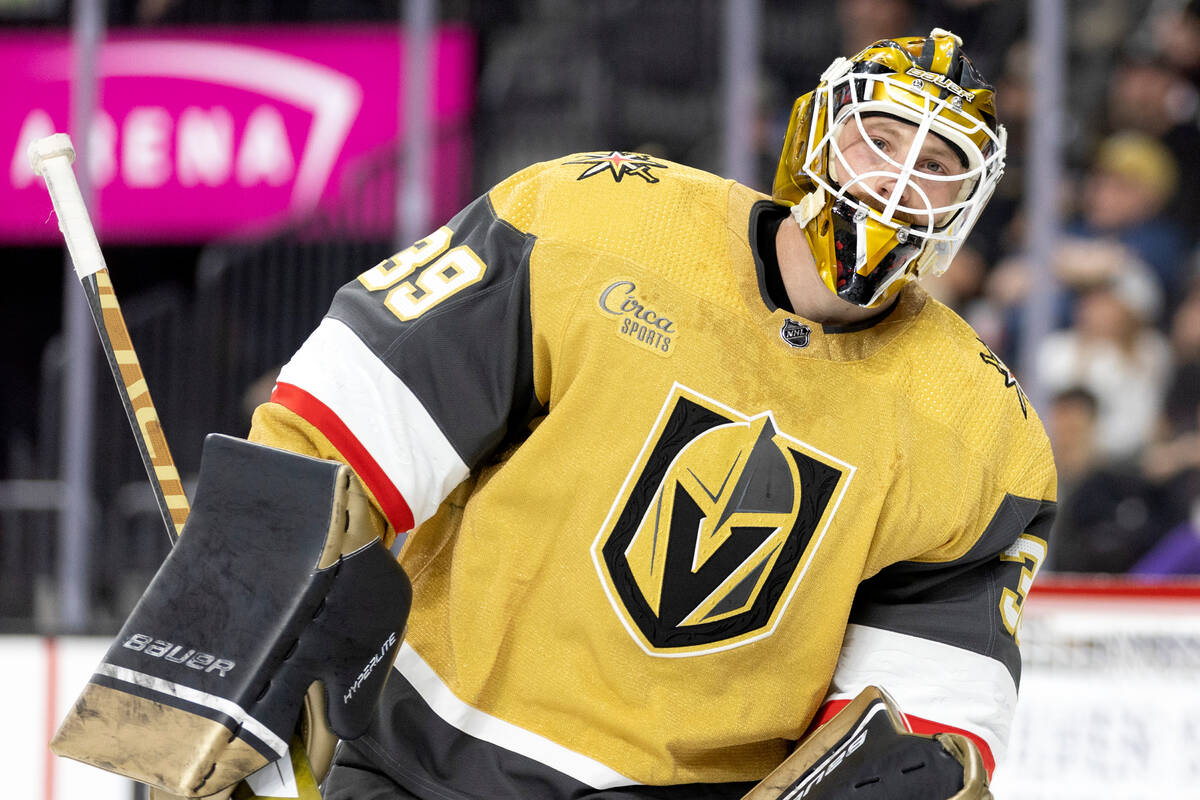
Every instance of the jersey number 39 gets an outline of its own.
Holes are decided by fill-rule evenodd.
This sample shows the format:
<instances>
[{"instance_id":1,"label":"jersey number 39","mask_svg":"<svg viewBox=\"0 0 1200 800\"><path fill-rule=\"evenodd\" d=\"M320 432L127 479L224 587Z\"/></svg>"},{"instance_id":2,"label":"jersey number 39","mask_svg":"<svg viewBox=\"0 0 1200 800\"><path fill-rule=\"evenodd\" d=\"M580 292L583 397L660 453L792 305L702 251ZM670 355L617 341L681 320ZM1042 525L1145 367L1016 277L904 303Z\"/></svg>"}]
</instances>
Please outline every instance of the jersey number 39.
<instances>
[{"instance_id":1,"label":"jersey number 39","mask_svg":"<svg viewBox=\"0 0 1200 800\"><path fill-rule=\"evenodd\" d=\"M487 267L474 251L465 244L449 249L453 233L448 227L441 227L427 237L385 260L358 277L359 282L370 291L389 290L384 301L387 308L400 319L406 321L413 320L439 303L480 280Z\"/></svg>"},{"instance_id":2,"label":"jersey number 39","mask_svg":"<svg viewBox=\"0 0 1200 800\"><path fill-rule=\"evenodd\" d=\"M1000 557L1001 561L1021 564L1020 574L1017 591L1004 587L1001 598L1000 611L1003 623L1010 634L1019 642L1019 627L1025 600L1033 584L1034 579L1047 553L1047 545L1045 540L1024 532Z\"/></svg>"}]
</instances>

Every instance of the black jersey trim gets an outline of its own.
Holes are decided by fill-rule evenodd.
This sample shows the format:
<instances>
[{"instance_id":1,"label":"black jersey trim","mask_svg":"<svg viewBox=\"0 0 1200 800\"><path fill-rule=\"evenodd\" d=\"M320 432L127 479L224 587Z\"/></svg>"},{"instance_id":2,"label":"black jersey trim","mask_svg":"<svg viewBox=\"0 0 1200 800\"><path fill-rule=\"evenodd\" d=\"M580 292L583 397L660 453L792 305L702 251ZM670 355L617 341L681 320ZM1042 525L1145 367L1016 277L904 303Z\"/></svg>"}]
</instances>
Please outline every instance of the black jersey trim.
<instances>
[{"instance_id":1,"label":"black jersey trim","mask_svg":"<svg viewBox=\"0 0 1200 800\"><path fill-rule=\"evenodd\" d=\"M826 334L844 334L858 332L874 327L888 318L899 305L899 295L897 294L889 305L878 313L858 322L841 325L822 325L822 332Z\"/></svg>"},{"instance_id":2,"label":"black jersey trim","mask_svg":"<svg viewBox=\"0 0 1200 800\"><path fill-rule=\"evenodd\" d=\"M435 798L442 800L471 800L482 797L525 798L563 798L567 800L731 800L742 797L754 784L747 782L661 786L634 785L605 789L593 788L540 762L475 737L452 726L435 713L400 671L392 670L372 726L366 737L342 744L327 783L338 789L326 795L326 800L348 800L371 796ZM379 794L381 784L387 782L396 787L391 794Z\"/></svg>"},{"instance_id":3,"label":"black jersey trim","mask_svg":"<svg viewBox=\"0 0 1200 800\"><path fill-rule=\"evenodd\" d=\"M758 285L761 298L770 311L780 309L795 313L783 282L775 247L775 238L780 226L789 215L788 209L769 200L761 200L752 205L749 217L749 241L754 260Z\"/></svg>"},{"instance_id":4,"label":"black jersey trim","mask_svg":"<svg viewBox=\"0 0 1200 800\"><path fill-rule=\"evenodd\" d=\"M979 539L965 555L952 561L935 563L905 561L893 564L860 584L850 616L850 622L923 638L970 650L1002 662L1019 686L1021 663L1017 644L1003 627L998 611L1004 587L1016 588L1019 584L1021 564L998 558L1023 532L1047 540L1057 506L1054 502L1006 494Z\"/></svg>"},{"instance_id":5,"label":"black jersey trim","mask_svg":"<svg viewBox=\"0 0 1200 800\"><path fill-rule=\"evenodd\" d=\"M545 412L534 388L534 376L529 261L537 237L521 231L499 217L487 194L470 204L448 224L454 234L451 247L466 245L488 266L481 281L407 323L398 319L383 305L384 292L369 292L357 279L347 283L336 295L328 316L346 324L382 362L419 400L467 466L473 469L511 441L526 437L530 421Z\"/></svg>"}]
</instances>

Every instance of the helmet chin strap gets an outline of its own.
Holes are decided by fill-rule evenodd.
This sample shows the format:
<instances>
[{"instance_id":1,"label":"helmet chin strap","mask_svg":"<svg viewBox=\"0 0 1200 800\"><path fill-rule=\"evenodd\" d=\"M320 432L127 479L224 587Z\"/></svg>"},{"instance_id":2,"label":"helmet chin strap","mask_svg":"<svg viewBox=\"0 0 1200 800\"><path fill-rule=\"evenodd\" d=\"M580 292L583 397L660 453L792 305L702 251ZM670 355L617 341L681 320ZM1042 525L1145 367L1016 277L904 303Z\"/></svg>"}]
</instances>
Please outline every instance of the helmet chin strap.
<instances>
[{"instance_id":1,"label":"helmet chin strap","mask_svg":"<svg viewBox=\"0 0 1200 800\"><path fill-rule=\"evenodd\" d=\"M802 228L815 219L824 207L826 191L820 187L806 195L789 210L792 216Z\"/></svg>"}]
</instances>

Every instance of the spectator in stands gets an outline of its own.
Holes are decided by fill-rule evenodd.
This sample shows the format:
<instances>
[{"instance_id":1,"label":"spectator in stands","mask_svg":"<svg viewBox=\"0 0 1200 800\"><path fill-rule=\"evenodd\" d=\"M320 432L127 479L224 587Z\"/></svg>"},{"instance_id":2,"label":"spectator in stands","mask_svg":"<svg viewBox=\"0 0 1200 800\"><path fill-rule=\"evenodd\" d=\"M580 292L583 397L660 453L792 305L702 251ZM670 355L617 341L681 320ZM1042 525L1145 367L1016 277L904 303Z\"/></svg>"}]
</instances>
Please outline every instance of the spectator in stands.
<instances>
[{"instance_id":1,"label":"spectator in stands","mask_svg":"<svg viewBox=\"0 0 1200 800\"><path fill-rule=\"evenodd\" d=\"M1051 400L1047 415L1047 431L1051 441L1058 473L1060 502L1065 502L1074 492L1083 479L1099 465L1096 436L1098 413L1098 402L1096 396L1086 388L1076 386L1059 391Z\"/></svg>"},{"instance_id":2,"label":"spectator in stands","mask_svg":"<svg viewBox=\"0 0 1200 800\"><path fill-rule=\"evenodd\" d=\"M836 7L842 33L842 49L846 52L856 52L875 41L895 37L900 32L908 33L915 25L913 0L842 0Z\"/></svg>"},{"instance_id":3,"label":"spectator in stands","mask_svg":"<svg viewBox=\"0 0 1200 800\"><path fill-rule=\"evenodd\" d=\"M1105 270L1094 270L1099 259L1092 255L1112 246L1084 243L1065 248L1060 272L1074 275L1080 296L1075 308L1073 326L1046 338L1036 355L1035 366L1039 381L1051 393L1077 386L1085 387L1097 397L1097 452L1109 462L1133 458L1150 442L1170 372L1171 356L1165 336L1151 324L1156 306L1155 294L1146 290L1151 285L1138 278L1132 261L1115 261ZM1080 277L1092 269L1091 280L1085 284Z\"/></svg>"},{"instance_id":4,"label":"spectator in stands","mask_svg":"<svg viewBox=\"0 0 1200 800\"><path fill-rule=\"evenodd\" d=\"M1170 345L1174 360L1156 438L1136 461L1100 463L1083 474L1072 488L1074 458L1061 442L1064 432L1057 402L1048 419L1048 429L1055 446L1063 502L1055 537L1052 568L1063 571L1129 572L1155 575L1200 573L1200 277L1194 278L1170 325ZM1131 382L1128 389L1135 391L1141 387Z\"/></svg>"},{"instance_id":5,"label":"spectator in stands","mask_svg":"<svg viewBox=\"0 0 1200 800\"><path fill-rule=\"evenodd\" d=\"M1055 571L1122 573L1130 572L1163 574L1200 571L1200 540L1196 540L1196 514L1188 510L1196 508L1195 482L1190 502L1176 477L1183 474L1200 475L1200 439L1195 432L1200 414L1193 403L1191 432L1166 444L1150 446L1140 461L1132 459L1092 458L1090 464L1086 436L1090 393L1070 388L1058 396L1048 415L1048 430L1054 446L1060 481L1060 514L1054 531L1050 565ZM1080 307L1080 329L1063 334L1093 339L1102 320L1104 307L1117 292L1103 285L1086 293ZM1098 452L1105 443L1106 434L1100 426L1104 398L1096 396L1097 434L1093 441ZM1196 350L1200 352L1200 291L1180 309L1196 306ZM1145 388L1138 378L1125 376L1128 393L1136 396ZM1189 380L1176 371L1176 384Z\"/></svg>"},{"instance_id":6,"label":"spectator in stands","mask_svg":"<svg viewBox=\"0 0 1200 800\"><path fill-rule=\"evenodd\" d=\"M1163 217L1163 209L1175 192L1177 176L1172 157L1158 141L1144 134L1127 132L1109 137L1100 145L1078 193L1081 202L1075 219L1066 225L1066 235L1056 252L1054 269L1063 288L1056 313L1056 325L1067 325L1074 316L1079 295L1102 282L1119 281L1126 300L1133 300L1145 323L1156 324L1163 306L1177 300L1186 250L1185 241L1177 225ZM1002 333L994 344L1012 360L1023 307L1031 289L1031 271L1023 255L1012 255L999 262L987 278L986 296L997 314L1003 317Z\"/></svg>"},{"instance_id":7,"label":"spectator in stands","mask_svg":"<svg viewBox=\"0 0 1200 800\"><path fill-rule=\"evenodd\" d=\"M1018 41L1008 49L1002 61L1003 67L996 83L998 112L1005 120L1009 132L1005 175L975 229L973 246L981 249L992 264L1020 249L1024 243L1019 214L1027 193L1027 149L1032 112L1033 90L1030 74L1033 68L1030 47L1028 41Z\"/></svg>"},{"instance_id":8,"label":"spectator in stands","mask_svg":"<svg viewBox=\"0 0 1200 800\"><path fill-rule=\"evenodd\" d=\"M1182 265L1187 253L1187 242L1178 224L1166 217L1164 211L1176 192L1178 173L1175 159L1161 142L1146 133L1127 131L1108 136L1099 146L1083 183L1077 219L1066 228L1069 233L1084 238L1109 240L1121 243L1149 266L1169 301L1179 290Z\"/></svg>"},{"instance_id":9,"label":"spectator in stands","mask_svg":"<svg viewBox=\"0 0 1200 800\"><path fill-rule=\"evenodd\" d=\"M1200 0L1188 0L1182 7L1169 9L1157 15L1152 24L1156 46L1164 61L1176 70L1180 76L1189 81L1193 87L1200 87Z\"/></svg>"},{"instance_id":10,"label":"spectator in stands","mask_svg":"<svg viewBox=\"0 0 1200 800\"><path fill-rule=\"evenodd\" d=\"M938 276L929 276L923 285L931 296L951 307L961 315L967 310L980 295L987 266L984 256L977 249L965 244L955 255L951 269Z\"/></svg>"},{"instance_id":11,"label":"spectator in stands","mask_svg":"<svg viewBox=\"0 0 1200 800\"><path fill-rule=\"evenodd\" d=\"M1191 383L1185 390L1191 397L1191 426L1149 449L1141 462L1147 479L1155 483L1173 508L1182 509L1181 519L1132 567L1132 571L1149 574L1167 574L1200 573L1200 401L1196 400L1197 386L1200 382L1200 364L1193 363L1180 369L1179 377Z\"/></svg>"},{"instance_id":12,"label":"spectator in stands","mask_svg":"<svg viewBox=\"0 0 1200 800\"><path fill-rule=\"evenodd\" d=\"M1200 573L1200 278L1192 280L1192 287L1174 316L1171 327L1171 343L1175 361L1172 379L1167 391L1160 427L1161 438L1146 450L1141 462L1144 474L1170 496L1172 503L1187 510L1187 517L1167 533L1133 569L1138 572L1161 574Z\"/></svg>"},{"instance_id":13,"label":"spectator in stands","mask_svg":"<svg viewBox=\"0 0 1200 800\"><path fill-rule=\"evenodd\" d=\"M1122 66L1117 69L1110 84L1113 112L1128 126L1154 135L1168 147L1178 162L1181 186L1195 186L1200 179L1200 2L1192 0L1182 8L1163 11L1151 21L1156 59L1134 67ZM1196 223L1200 218L1200 197L1193 192L1181 192L1168 209L1168 214L1181 224L1190 244L1200 243L1200 231Z\"/></svg>"},{"instance_id":14,"label":"spectator in stands","mask_svg":"<svg viewBox=\"0 0 1200 800\"><path fill-rule=\"evenodd\" d=\"M1127 463L1100 467L1087 474L1069 497L1064 498L1053 530L1050 567L1055 571L1074 572L1127 573L1159 543L1164 532L1175 526L1185 515L1166 493L1139 473L1133 465Z\"/></svg>"},{"instance_id":15,"label":"spectator in stands","mask_svg":"<svg viewBox=\"0 0 1200 800\"><path fill-rule=\"evenodd\" d=\"M1170 328L1170 342L1175 364L1174 378L1168 391L1164 412L1164 427L1170 437L1189 431L1195 431L1200 425L1196 412L1200 405L1200 270L1191 279L1190 288L1174 314Z\"/></svg>"},{"instance_id":16,"label":"spectator in stands","mask_svg":"<svg viewBox=\"0 0 1200 800\"><path fill-rule=\"evenodd\" d=\"M1054 395L1047 410L1047 431L1052 443L1059 480L1060 519L1056 524L1047 568L1057 571L1090 571L1123 572L1135 558L1126 553L1131 549L1138 554L1153 545L1158 531L1150 525L1147 496L1150 487L1130 464L1109 466L1099 454L1097 446L1098 399L1089 389L1074 385Z\"/></svg>"},{"instance_id":17,"label":"spectator in stands","mask_svg":"<svg viewBox=\"0 0 1200 800\"><path fill-rule=\"evenodd\" d=\"M1078 213L1066 226L1066 236L1057 250L1054 268L1058 279L1066 289L1056 313L1057 325L1068 325L1080 292L1120 275L1123 289L1141 295L1138 304L1145 321L1156 321L1164 299L1180 280L1180 266L1188 250L1180 229L1162 215L1164 207L1175 193L1177 176L1174 161L1163 145L1144 133L1126 132L1109 137L1100 145L1078 192L1068 193L1081 198ZM1015 332L1020 327L1021 310L1032 289L1031 270L1023 254L1013 254L1001 260L986 279L985 293L995 314L1003 320L993 345L1014 360ZM1019 215L1010 222L1002 240L1019 241L1023 238Z\"/></svg>"}]
</instances>

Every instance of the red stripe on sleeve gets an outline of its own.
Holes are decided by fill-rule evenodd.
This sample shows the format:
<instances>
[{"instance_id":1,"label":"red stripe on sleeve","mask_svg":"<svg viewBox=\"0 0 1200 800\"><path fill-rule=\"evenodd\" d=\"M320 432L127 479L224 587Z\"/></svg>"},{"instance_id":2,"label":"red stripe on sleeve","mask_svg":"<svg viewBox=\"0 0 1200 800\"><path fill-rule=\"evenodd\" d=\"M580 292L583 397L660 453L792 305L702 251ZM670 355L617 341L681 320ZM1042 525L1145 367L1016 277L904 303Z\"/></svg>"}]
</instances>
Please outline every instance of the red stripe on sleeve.
<instances>
[{"instance_id":1,"label":"red stripe on sleeve","mask_svg":"<svg viewBox=\"0 0 1200 800\"><path fill-rule=\"evenodd\" d=\"M821 707L811 723L807 733L811 733L821 726L828 722L851 702L848 700L834 700L827 702Z\"/></svg>"},{"instance_id":2,"label":"red stripe on sleeve","mask_svg":"<svg viewBox=\"0 0 1200 800\"><path fill-rule=\"evenodd\" d=\"M44 800L52 800L55 796L55 769L57 760L48 746L55 733L55 726L58 720L57 698L59 687L59 663L57 641L53 635L44 638L47 678L45 691L46 695L45 741L43 770L44 778Z\"/></svg>"},{"instance_id":3,"label":"red stripe on sleeve","mask_svg":"<svg viewBox=\"0 0 1200 800\"><path fill-rule=\"evenodd\" d=\"M414 523L413 515L409 506L401 494L372 456L335 413L321 401L299 387L285 383L277 383L270 400L286 407L317 428L342 455L379 502L384 514L395 529L401 532L410 530Z\"/></svg>"},{"instance_id":4,"label":"red stripe on sleeve","mask_svg":"<svg viewBox=\"0 0 1200 800\"><path fill-rule=\"evenodd\" d=\"M986 742L977 735L963 729L905 714L904 718L912 732L926 735L942 732L959 734L968 737L978 748L989 776L993 774L995 766L994 756ZM850 700L833 700L824 704L818 712L809 729L810 733L827 722L849 704Z\"/></svg>"}]
</instances>

